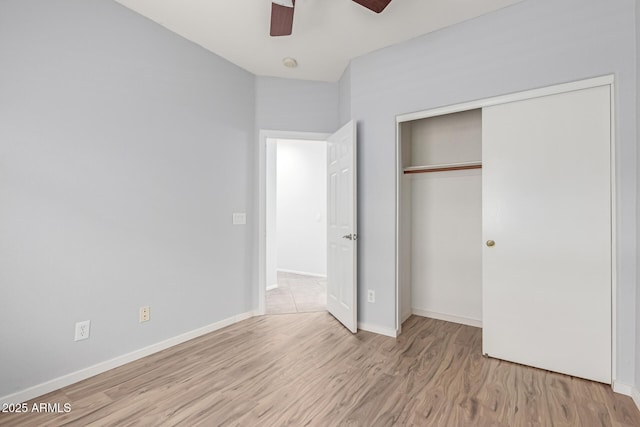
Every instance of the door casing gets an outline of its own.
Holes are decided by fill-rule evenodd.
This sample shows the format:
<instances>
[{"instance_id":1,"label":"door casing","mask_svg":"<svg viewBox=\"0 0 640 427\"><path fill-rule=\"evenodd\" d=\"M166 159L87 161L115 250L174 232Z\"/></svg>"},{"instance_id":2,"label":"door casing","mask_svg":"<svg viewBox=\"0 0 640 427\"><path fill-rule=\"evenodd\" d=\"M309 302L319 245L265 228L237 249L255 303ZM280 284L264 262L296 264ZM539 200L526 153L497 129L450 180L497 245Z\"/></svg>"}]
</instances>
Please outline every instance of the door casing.
<instances>
[{"instance_id":1,"label":"door casing","mask_svg":"<svg viewBox=\"0 0 640 427\"><path fill-rule=\"evenodd\" d=\"M332 134L323 133L271 130L260 130L258 140L259 148L259 162L257 182L258 195L258 277L256 282L258 288L256 293L258 297L256 315L264 315L266 308L266 296L267 240L266 236L267 226L267 157L267 139L288 139L318 141L325 141Z\"/></svg>"}]
</instances>

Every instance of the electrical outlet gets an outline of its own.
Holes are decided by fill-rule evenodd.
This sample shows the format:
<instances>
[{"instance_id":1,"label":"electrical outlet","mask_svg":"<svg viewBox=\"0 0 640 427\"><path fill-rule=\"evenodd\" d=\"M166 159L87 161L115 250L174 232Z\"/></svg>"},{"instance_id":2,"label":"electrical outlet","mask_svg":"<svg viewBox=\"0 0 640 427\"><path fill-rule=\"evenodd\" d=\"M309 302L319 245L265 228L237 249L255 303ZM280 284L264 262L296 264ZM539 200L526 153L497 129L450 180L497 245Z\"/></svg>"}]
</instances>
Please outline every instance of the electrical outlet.
<instances>
[{"instance_id":1,"label":"electrical outlet","mask_svg":"<svg viewBox=\"0 0 640 427\"><path fill-rule=\"evenodd\" d=\"M75 336L74 340L77 341L88 339L90 335L90 320L85 320L87 321L77 322L75 325Z\"/></svg>"},{"instance_id":2,"label":"electrical outlet","mask_svg":"<svg viewBox=\"0 0 640 427\"><path fill-rule=\"evenodd\" d=\"M233 213L232 218L233 225L245 225L246 223L246 213Z\"/></svg>"},{"instance_id":3,"label":"electrical outlet","mask_svg":"<svg viewBox=\"0 0 640 427\"><path fill-rule=\"evenodd\" d=\"M369 303L375 303L375 291L373 290L368 290L367 295L367 299Z\"/></svg>"},{"instance_id":4,"label":"electrical outlet","mask_svg":"<svg viewBox=\"0 0 640 427\"><path fill-rule=\"evenodd\" d=\"M144 306L140 308L139 313L139 322L146 322L150 320L150 307L148 306Z\"/></svg>"}]
</instances>

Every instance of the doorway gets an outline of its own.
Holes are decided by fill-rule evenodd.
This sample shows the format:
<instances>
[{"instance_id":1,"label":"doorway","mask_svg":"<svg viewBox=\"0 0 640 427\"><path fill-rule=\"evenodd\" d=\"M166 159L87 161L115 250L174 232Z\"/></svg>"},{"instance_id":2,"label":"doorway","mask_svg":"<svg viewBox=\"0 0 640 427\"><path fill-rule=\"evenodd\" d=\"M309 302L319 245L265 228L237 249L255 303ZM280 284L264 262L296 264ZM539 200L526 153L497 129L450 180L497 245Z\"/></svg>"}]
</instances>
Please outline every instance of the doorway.
<instances>
[{"instance_id":1,"label":"doorway","mask_svg":"<svg viewBox=\"0 0 640 427\"><path fill-rule=\"evenodd\" d=\"M327 152L326 141L277 138L266 138L266 166L267 182L266 193L267 253L265 314L278 314L321 311L326 310L327 228Z\"/></svg>"},{"instance_id":2,"label":"doorway","mask_svg":"<svg viewBox=\"0 0 640 427\"><path fill-rule=\"evenodd\" d=\"M266 314L266 305L267 289L273 289L278 280L277 275L277 241L275 237L277 230L276 212L277 204L276 196L277 172L276 164L277 156L277 140L312 142L325 142L331 134L306 132L267 130L261 130L259 135L258 190L259 213L258 224L259 229L257 297L258 297L256 314L261 315Z\"/></svg>"},{"instance_id":3,"label":"doorway","mask_svg":"<svg viewBox=\"0 0 640 427\"><path fill-rule=\"evenodd\" d=\"M276 264L273 239L274 234L273 205L268 206L268 187L274 188L275 183L274 173L268 174L268 149L271 145L266 142L270 139L293 139L307 141L324 141L326 145L326 247L327 303L326 310L352 333L357 332L357 197L357 133L355 121L351 120L332 134L263 130L259 133L257 186L258 192L258 255L257 306L256 315L266 314L266 289L275 270Z\"/></svg>"}]
</instances>

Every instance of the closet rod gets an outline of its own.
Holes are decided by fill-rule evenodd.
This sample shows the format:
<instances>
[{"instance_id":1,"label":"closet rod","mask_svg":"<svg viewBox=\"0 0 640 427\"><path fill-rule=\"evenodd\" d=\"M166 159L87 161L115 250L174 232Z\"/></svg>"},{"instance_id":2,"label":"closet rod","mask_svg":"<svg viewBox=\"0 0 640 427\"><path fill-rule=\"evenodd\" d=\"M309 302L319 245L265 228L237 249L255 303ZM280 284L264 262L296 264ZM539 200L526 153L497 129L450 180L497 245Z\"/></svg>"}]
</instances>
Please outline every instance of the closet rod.
<instances>
[{"instance_id":1,"label":"closet rod","mask_svg":"<svg viewBox=\"0 0 640 427\"><path fill-rule=\"evenodd\" d=\"M470 165L456 165L436 167L431 166L425 167L420 167L408 168L404 170L404 174L428 173L433 172L453 171L458 170L479 169L483 168L481 164L474 164Z\"/></svg>"}]
</instances>

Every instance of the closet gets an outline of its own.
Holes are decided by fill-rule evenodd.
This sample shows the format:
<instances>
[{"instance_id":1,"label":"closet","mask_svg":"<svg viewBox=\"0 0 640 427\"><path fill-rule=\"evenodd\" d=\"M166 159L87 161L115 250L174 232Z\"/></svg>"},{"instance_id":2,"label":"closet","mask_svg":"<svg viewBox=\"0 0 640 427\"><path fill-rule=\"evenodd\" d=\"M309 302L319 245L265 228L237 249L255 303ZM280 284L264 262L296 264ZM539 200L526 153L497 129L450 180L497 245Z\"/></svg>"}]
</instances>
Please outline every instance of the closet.
<instances>
[{"instance_id":1,"label":"closet","mask_svg":"<svg viewBox=\"0 0 640 427\"><path fill-rule=\"evenodd\" d=\"M606 383L612 382L613 252L614 225L611 98L613 77L602 77L398 117L398 211L397 278L399 323L414 314L483 327L483 353L488 356Z\"/></svg>"},{"instance_id":2,"label":"closet","mask_svg":"<svg viewBox=\"0 0 640 427\"><path fill-rule=\"evenodd\" d=\"M403 319L414 314L476 326L480 326L482 315L482 248L478 244L481 238L482 194L481 180L482 114L480 108L402 123L403 181L407 217L403 224L408 256L404 257L407 263L406 298Z\"/></svg>"}]
</instances>

